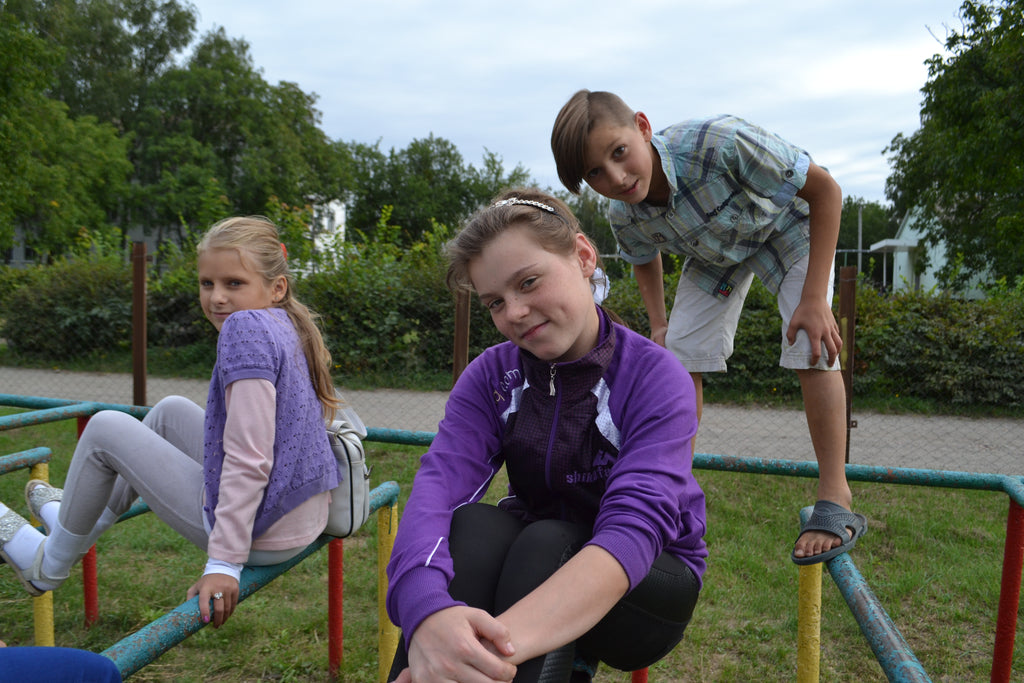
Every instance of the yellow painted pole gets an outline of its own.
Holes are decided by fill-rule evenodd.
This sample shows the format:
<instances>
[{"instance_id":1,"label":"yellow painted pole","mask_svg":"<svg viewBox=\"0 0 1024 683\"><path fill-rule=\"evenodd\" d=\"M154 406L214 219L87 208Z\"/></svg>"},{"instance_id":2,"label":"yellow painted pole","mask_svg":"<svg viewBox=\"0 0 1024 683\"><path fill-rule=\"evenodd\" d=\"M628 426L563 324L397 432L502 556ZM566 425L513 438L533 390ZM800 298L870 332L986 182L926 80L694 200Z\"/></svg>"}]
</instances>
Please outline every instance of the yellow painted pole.
<instances>
[{"instance_id":1,"label":"yellow painted pole","mask_svg":"<svg viewBox=\"0 0 1024 683\"><path fill-rule=\"evenodd\" d=\"M39 646L53 647L55 644L52 591L48 591L41 596L33 598L34 626L34 645Z\"/></svg>"},{"instance_id":2,"label":"yellow painted pole","mask_svg":"<svg viewBox=\"0 0 1024 683\"><path fill-rule=\"evenodd\" d=\"M377 513L378 538L377 542L378 560L378 676L380 683L386 683L393 657L399 643L399 630L391 622L386 611L386 596L388 584L386 570L394 544L398 525L398 508L397 502L391 506L380 508Z\"/></svg>"},{"instance_id":3,"label":"yellow painted pole","mask_svg":"<svg viewBox=\"0 0 1024 683\"><path fill-rule=\"evenodd\" d=\"M820 639L822 562L810 565L800 566L799 570L798 607L798 636L797 683L818 683L820 675Z\"/></svg>"},{"instance_id":4,"label":"yellow painted pole","mask_svg":"<svg viewBox=\"0 0 1024 683\"><path fill-rule=\"evenodd\" d=\"M41 596L33 598L34 626L34 645L39 646L47 646L51 647L55 645L53 606L52 591L48 591ZM30 478L45 481L49 480L47 463L37 463L30 468ZM37 527L41 522L33 517L30 522Z\"/></svg>"}]
</instances>

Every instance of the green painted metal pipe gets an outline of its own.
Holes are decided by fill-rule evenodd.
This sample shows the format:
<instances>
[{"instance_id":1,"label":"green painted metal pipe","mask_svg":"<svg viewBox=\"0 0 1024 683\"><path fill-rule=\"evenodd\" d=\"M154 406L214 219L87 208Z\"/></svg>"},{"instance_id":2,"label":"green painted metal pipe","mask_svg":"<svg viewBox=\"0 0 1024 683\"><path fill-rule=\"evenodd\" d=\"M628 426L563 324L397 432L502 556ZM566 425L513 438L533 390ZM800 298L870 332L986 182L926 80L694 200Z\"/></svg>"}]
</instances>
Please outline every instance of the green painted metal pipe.
<instances>
[{"instance_id":1,"label":"green painted metal pipe","mask_svg":"<svg viewBox=\"0 0 1024 683\"><path fill-rule=\"evenodd\" d=\"M192 598L105 650L102 654L113 660L125 678L133 674L176 645L206 626L201 620L197 598ZM239 602L243 601L331 541L332 537L323 535L296 556L285 562L276 565L259 567L245 567L241 573ZM391 480L376 487L370 493L370 504L371 512L397 502L400 486Z\"/></svg>"},{"instance_id":2,"label":"green painted metal pipe","mask_svg":"<svg viewBox=\"0 0 1024 683\"><path fill-rule=\"evenodd\" d=\"M31 449L3 456L0 456L0 475L19 470L29 468L35 465L46 463L50 461L52 454L50 448L38 447Z\"/></svg>"}]
</instances>

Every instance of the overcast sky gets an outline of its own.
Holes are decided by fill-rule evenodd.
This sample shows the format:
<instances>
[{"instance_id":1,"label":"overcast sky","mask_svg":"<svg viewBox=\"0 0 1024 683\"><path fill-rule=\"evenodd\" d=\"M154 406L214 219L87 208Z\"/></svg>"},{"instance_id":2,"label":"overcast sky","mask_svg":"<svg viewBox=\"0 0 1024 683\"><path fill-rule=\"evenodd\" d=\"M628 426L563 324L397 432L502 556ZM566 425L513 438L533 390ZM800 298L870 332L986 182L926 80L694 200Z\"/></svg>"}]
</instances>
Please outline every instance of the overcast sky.
<instances>
[{"instance_id":1,"label":"overcast sky","mask_svg":"<svg viewBox=\"0 0 1024 683\"><path fill-rule=\"evenodd\" d=\"M432 134L455 143L467 163L479 166L486 148L502 157L507 170L521 163L542 186L560 189L549 146L553 118L571 94L581 88L616 91L632 108L646 112L656 130L689 117L731 113L768 128L809 151L817 163L829 168L847 194L885 202L884 185L889 169L883 150L897 133L909 134L918 128L922 87L928 78L925 60L943 50L948 31L963 27L957 15L961 0L822 0L814 1L692 0L523 0L499 3L482 0L367 0L192 0L198 10L200 35L222 25L228 36L248 41L254 62L268 82L291 81L317 96L323 129L330 139L376 143L386 152Z\"/></svg>"}]
</instances>

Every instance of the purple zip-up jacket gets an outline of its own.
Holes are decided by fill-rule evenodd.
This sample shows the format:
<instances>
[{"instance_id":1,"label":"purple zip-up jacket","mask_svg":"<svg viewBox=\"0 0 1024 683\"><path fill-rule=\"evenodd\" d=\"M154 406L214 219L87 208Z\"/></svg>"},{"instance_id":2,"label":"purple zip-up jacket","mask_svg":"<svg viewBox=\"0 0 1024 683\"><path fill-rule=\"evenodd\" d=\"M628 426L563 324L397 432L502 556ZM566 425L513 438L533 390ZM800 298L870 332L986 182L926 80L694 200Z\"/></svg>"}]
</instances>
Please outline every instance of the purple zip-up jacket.
<instances>
[{"instance_id":1,"label":"purple zip-up jacket","mask_svg":"<svg viewBox=\"0 0 1024 683\"><path fill-rule=\"evenodd\" d=\"M593 525L592 543L605 549L622 564L632 589L647 575L656 557L664 550L688 564L700 581L706 566L704 493L692 475L692 440L698 428L693 381L672 353L624 327L611 323L601 310L601 341L595 349L575 362L551 364L540 360L509 342L491 347L470 363L451 392L435 439L423 457L400 523L389 567L388 614L409 639L425 617L447 607L463 604L452 599L446 590L454 572L447 542L454 509L480 500L497 470L505 463L509 474L509 495L499 506L528 521L547 518L564 519Z\"/></svg>"}]
</instances>

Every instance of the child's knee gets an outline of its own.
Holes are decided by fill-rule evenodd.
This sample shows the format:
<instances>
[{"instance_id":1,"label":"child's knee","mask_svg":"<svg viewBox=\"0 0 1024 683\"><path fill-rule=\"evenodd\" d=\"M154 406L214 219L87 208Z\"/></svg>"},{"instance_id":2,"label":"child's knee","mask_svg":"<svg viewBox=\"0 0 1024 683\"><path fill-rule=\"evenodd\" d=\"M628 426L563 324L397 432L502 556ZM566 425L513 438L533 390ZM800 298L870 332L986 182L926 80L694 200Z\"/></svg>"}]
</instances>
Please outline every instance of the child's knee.
<instances>
[{"instance_id":1,"label":"child's knee","mask_svg":"<svg viewBox=\"0 0 1024 683\"><path fill-rule=\"evenodd\" d=\"M83 438L87 433L91 436L98 434L110 433L114 433L118 431L138 424L138 420L124 412L113 410L103 410L90 417L85 429L83 432Z\"/></svg>"}]
</instances>

